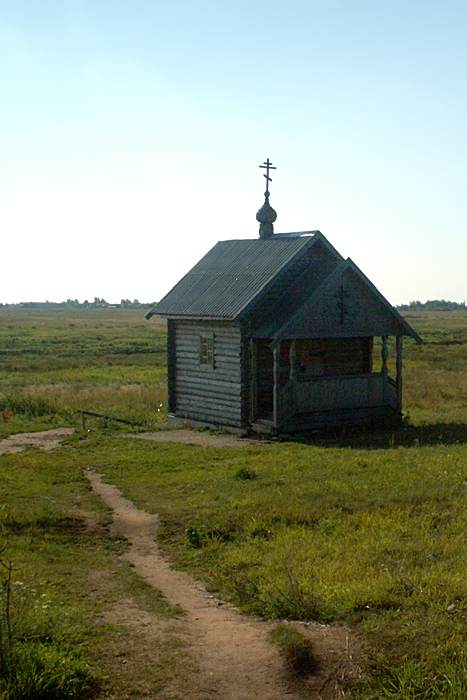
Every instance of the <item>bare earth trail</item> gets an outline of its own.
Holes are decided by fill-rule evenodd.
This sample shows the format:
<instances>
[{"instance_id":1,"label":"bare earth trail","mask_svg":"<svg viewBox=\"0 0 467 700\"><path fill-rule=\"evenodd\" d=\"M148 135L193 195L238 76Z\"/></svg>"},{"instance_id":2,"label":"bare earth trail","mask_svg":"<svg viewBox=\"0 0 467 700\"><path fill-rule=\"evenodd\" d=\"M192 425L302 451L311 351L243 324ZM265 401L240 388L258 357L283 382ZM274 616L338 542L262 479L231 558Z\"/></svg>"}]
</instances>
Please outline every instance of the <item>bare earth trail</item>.
<instances>
[{"instance_id":1,"label":"bare earth trail","mask_svg":"<svg viewBox=\"0 0 467 700\"><path fill-rule=\"evenodd\" d=\"M154 539L158 523L158 517L136 508L133 503L124 498L116 487L104 482L98 474L89 470L85 473L94 490L113 512L113 529L128 539L131 548L123 555L134 567L136 572L148 583L161 591L171 604L180 606L186 614L177 621L202 672L202 697L223 700L297 700L307 698L314 700L340 697L342 688L346 681L358 674L358 667L353 658L349 634L345 628L320 625L300 625L300 630L311 639L320 664L319 674L293 687L285 672L281 658L268 639L268 634L272 624L247 617L207 593L203 585L184 572L174 570L160 553Z\"/></svg>"},{"instance_id":2,"label":"bare earth trail","mask_svg":"<svg viewBox=\"0 0 467 700\"><path fill-rule=\"evenodd\" d=\"M33 447L48 451L52 450L58 447L61 441L74 433L74 428L60 428L50 430L25 433L20 433L14 434L6 438L0 440L0 455L7 454L14 454L23 451L28 448Z\"/></svg>"}]
</instances>

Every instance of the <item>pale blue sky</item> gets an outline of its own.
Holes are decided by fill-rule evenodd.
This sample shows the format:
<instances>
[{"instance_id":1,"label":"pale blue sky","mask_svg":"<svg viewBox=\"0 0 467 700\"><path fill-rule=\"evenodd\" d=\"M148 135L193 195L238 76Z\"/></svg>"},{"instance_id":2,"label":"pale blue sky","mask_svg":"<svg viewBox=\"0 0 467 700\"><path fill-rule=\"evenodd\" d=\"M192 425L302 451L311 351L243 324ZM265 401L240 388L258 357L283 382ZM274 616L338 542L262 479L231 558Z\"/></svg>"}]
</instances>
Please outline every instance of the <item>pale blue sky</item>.
<instances>
[{"instance_id":1,"label":"pale blue sky","mask_svg":"<svg viewBox=\"0 0 467 700\"><path fill-rule=\"evenodd\" d=\"M0 301L104 297L111 301L126 297L158 300L218 239L257 237L256 211L262 203L263 182L258 166L268 155L279 168L273 175L271 202L278 212L276 231L320 229L344 256L350 256L392 302L441 297L462 300L467 297L467 0L384 2L345 1L166 2L135 0L0 0L0 224L1 250Z\"/></svg>"}]
</instances>

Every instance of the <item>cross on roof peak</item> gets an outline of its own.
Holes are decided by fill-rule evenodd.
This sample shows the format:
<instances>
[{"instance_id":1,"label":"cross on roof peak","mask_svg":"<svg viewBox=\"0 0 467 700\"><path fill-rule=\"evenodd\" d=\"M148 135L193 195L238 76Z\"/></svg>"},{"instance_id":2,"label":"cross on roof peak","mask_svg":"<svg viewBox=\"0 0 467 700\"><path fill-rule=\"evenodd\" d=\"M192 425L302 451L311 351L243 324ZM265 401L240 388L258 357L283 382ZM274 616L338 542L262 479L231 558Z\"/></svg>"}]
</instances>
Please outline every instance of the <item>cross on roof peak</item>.
<instances>
[{"instance_id":1,"label":"cross on roof peak","mask_svg":"<svg viewBox=\"0 0 467 700\"><path fill-rule=\"evenodd\" d=\"M269 196L269 182L273 180L269 176L269 171L273 169L277 169L275 165L274 167L268 157L267 159L262 165L258 166L263 169L266 169L266 174L263 174L266 180L266 191L265 196Z\"/></svg>"},{"instance_id":2,"label":"cross on roof peak","mask_svg":"<svg viewBox=\"0 0 467 700\"><path fill-rule=\"evenodd\" d=\"M256 215L256 219L260 224L260 238L271 238L273 235L273 224L277 217L277 213L271 206L269 202L269 183L272 179L269 175L270 170L277 168L271 164L273 163L268 159L261 165L259 167L266 170L266 174L264 174L266 181L266 190L264 194L265 200L263 205L258 211Z\"/></svg>"}]
</instances>

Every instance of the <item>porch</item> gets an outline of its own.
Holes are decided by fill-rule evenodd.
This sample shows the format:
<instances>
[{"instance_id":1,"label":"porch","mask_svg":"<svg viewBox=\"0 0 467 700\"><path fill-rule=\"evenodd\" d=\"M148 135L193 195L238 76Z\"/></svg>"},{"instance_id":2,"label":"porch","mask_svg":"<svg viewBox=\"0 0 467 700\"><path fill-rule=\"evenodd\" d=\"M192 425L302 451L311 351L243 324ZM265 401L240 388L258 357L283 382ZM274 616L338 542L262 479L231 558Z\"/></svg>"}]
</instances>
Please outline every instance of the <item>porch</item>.
<instances>
[{"instance_id":1,"label":"porch","mask_svg":"<svg viewBox=\"0 0 467 700\"><path fill-rule=\"evenodd\" d=\"M391 377L388 370L388 337L381 337L381 365L379 371L373 371L373 338L363 338L283 340L272 347L268 340L251 341L252 357L250 423L254 431L266 433L290 432L356 424L400 421L402 389L402 336L396 336L395 378Z\"/></svg>"}]
</instances>

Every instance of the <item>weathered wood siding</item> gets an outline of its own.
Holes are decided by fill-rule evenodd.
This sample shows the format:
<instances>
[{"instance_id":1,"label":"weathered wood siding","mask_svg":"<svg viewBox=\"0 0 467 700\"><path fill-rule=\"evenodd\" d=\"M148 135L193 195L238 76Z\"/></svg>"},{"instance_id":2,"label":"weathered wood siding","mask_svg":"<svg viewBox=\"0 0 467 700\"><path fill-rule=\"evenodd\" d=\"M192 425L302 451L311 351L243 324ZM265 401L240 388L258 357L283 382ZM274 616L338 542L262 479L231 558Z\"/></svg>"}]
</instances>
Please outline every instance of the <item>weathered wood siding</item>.
<instances>
[{"instance_id":1,"label":"weathered wood siding","mask_svg":"<svg viewBox=\"0 0 467 700\"><path fill-rule=\"evenodd\" d=\"M285 325L281 331L285 338L346 338L399 335L401 331L401 325L398 320L384 304L364 283L352 269L346 269L329 283L318 297L305 304L289 324Z\"/></svg>"},{"instance_id":2,"label":"weathered wood siding","mask_svg":"<svg viewBox=\"0 0 467 700\"><path fill-rule=\"evenodd\" d=\"M242 404L241 367L242 347L241 330L239 324L228 322L218 322L174 320L174 349L175 363L174 396L175 412L177 416L210 423L242 427ZM199 348L201 335L214 334L214 367L200 364Z\"/></svg>"},{"instance_id":3,"label":"weathered wood siding","mask_svg":"<svg viewBox=\"0 0 467 700\"><path fill-rule=\"evenodd\" d=\"M295 382L295 407L297 413L316 411L326 411L342 409L354 409L386 405L396 409L397 400L394 384L379 373L373 373L359 376L317 378L309 382Z\"/></svg>"}]
</instances>

